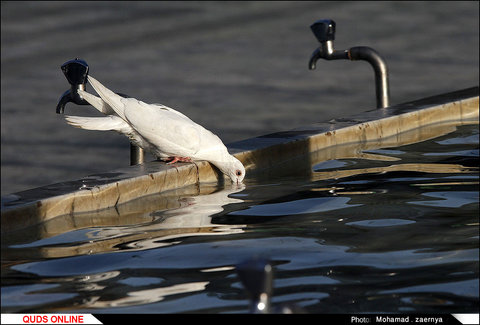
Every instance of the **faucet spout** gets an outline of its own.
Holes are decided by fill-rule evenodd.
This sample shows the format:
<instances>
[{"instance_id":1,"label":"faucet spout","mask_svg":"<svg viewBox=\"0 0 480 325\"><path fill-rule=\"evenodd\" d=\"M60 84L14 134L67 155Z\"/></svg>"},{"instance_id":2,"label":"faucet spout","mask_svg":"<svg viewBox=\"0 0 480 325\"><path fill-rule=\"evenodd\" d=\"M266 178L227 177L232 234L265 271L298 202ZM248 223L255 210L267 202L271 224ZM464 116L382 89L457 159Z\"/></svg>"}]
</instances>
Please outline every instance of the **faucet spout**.
<instances>
[{"instance_id":1,"label":"faucet spout","mask_svg":"<svg viewBox=\"0 0 480 325\"><path fill-rule=\"evenodd\" d=\"M312 54L309 61L308 66L310 70L312 70L316 69L316 63L321 57L321 52L320 48L317 48Z\"/></svg>"},{"instance_id":2,"label":"faucet spout","mask_svg":"<svg viewBox=\"0 0 480 325\"><path fill-rule=\"evenodd\" d=\"M71 89L70 89L66 91L65 91L60 98L58 103L56 107L56 113L59 114L63 114L64 112L65 106L68 102L72 102L73 100L71 94Z\"/></svg>"},{"instance_id":3,"label":"faucet spout","mask_svg":"<svg viewBox=\"0 0 480 325\"><path fill-rule=\"evenodd\" d=\"M333 60L345 59L348 60L349 58L348 50L335 50L333 47L333 41L327 41L321 43L319 47L313 52L309 61L309 69L312 70L316 68L316 62L318 59Z\"/></svg>"}]
</instances>

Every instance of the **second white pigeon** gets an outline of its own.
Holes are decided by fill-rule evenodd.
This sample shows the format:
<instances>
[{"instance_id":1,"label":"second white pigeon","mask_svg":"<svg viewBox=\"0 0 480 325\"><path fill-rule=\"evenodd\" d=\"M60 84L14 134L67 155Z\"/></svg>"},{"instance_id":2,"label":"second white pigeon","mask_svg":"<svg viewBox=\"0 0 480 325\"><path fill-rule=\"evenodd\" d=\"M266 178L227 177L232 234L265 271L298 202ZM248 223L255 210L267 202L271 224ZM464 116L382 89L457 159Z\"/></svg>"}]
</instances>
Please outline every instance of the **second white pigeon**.
<instances>
[{"instance_id":1,"label":"second white pigeon","mask_svg":"<svg viewBox=\"0 0 480 325\"><path fill-rule=\"evenodd\" d=\"M235 183L241 183L245 176L245 169L243 165L238 159L231 155L219 137L176 110L160 104L148 104L134 98L125 98L115 93L104 86L98 81L89 75L88 80L100 97L91 94L81 90L77 92L94 107L107 116L103 117L93 117L65 116L69 124L83 129L104 131L111 130L116 131L127 136L132 143L150 152L160 159L168 161L170 165L178 161L187 162L198 160L204 160L210 162L226 175Z\"/></svg>"}]
</instances>

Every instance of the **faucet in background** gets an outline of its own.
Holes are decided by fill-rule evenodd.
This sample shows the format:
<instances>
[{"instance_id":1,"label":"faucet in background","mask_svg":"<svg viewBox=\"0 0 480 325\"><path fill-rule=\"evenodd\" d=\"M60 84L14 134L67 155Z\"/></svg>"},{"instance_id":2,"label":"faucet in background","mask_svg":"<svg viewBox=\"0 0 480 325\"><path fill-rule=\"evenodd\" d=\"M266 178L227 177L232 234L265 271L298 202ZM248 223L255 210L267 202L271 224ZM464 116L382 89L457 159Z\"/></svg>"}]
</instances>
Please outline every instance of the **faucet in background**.
<instances>
[{"instance_id":1,"label":"faucet in background","mask_svg":"<svg viewBox=\"0 0 480 325\"><path fill-rule=\"evenodd\" d=\"M319 20L310 26L312 31L320 43L320 46L313 52L309 61L309 69L312 70L316 68L316 63L318 59L332 60L345 59L354 61L359 60L365 60L371 64L375 72L376 94L377 108L384 108L389 106L389 92L388 69L385 61L376 51L369 47L360 46L351 48L348 50L335 50L334 47L333 42L335 38L335 31L336 25L334 21L329 19L322 20Z\"/></svg>"}]
</instances>

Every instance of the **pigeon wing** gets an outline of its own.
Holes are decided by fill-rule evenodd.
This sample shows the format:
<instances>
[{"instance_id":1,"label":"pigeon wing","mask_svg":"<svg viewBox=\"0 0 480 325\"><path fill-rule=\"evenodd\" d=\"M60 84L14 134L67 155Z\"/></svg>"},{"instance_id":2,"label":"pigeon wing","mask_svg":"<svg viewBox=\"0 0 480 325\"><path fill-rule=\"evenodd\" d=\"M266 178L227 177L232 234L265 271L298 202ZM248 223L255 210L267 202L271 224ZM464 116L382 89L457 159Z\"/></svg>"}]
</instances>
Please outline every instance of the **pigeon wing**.
<instances>
[{"instance_id":1,"label":"pigeon wing","mask_svg":"<svg viewBox=\"0 0 480 325\"><path fill-rule=\"evenodd\" d=\"M202 127L191 120L182 114L172 109L158 105L150 105L133 98L122 98L122 103L125 107L124 112L126 120L131 126L137 132L160 152L172 156L193 157L200 148L201 141Z\"/></svg>"},{"instance_id":2,"label":"pigeon wing","mask_svg":"<svg viewBox=\"0 0 480 325\"><path fill-rule=\"evenodd\" d=\"M131 127L124 121L120 117L110 115L105 117L90 117L70 116L66 116L65 118L68 124L72 125L72 126L84 129L91 130L107 131L110 130L116 131L122 133L128 133L133 131Z\"/></svg>"}]
</instances>

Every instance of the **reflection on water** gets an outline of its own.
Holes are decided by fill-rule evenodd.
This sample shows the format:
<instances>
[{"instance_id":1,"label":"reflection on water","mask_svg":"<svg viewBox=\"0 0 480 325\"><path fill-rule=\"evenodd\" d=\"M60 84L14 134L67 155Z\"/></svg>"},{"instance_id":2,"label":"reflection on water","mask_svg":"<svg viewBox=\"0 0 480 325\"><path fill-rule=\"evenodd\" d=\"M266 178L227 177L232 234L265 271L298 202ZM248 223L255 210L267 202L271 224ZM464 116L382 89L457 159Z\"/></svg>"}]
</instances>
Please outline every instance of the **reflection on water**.
<instances>
[{"instance_id":1,"label":"reflection on water","mask_svg":"<svg viewBox=\"0 0 480 325\"><path fill-rule=\"evenodd\" d=\"M313 158L308 172L246 179L244 186L205 184L139 199L133 202L94 213L65 216L2 239L2 312L45 312L64 311L133 313L224 312L248 312L249 303L235 271L235 265L248 258L259 255L268 257L274 266L274 303L292 303L311 313L400 312L442 313L457 312L478 312L478 250L479 246L478 225L478 125L460 127L455 132L418 143L407 141L400 145L364 146L360 152L337 148L336 157L325 161L325 151Z\"/></svg>"},{"instance_id":2,"label":"reflection on water","mask_svg":"<svg viewBox=\"0 0 480 325\"><path fill-rule=\"evenodd\" d=\"M256 205L249 207L245 210L231 212L230 215L239 215L262 216L279 216L301 214L330 211L345 208L351 206L347 204L350 198L344 197L321 197L317 198L301 199L293 201L287 202Z\"/></svg>"}]
</instances>

